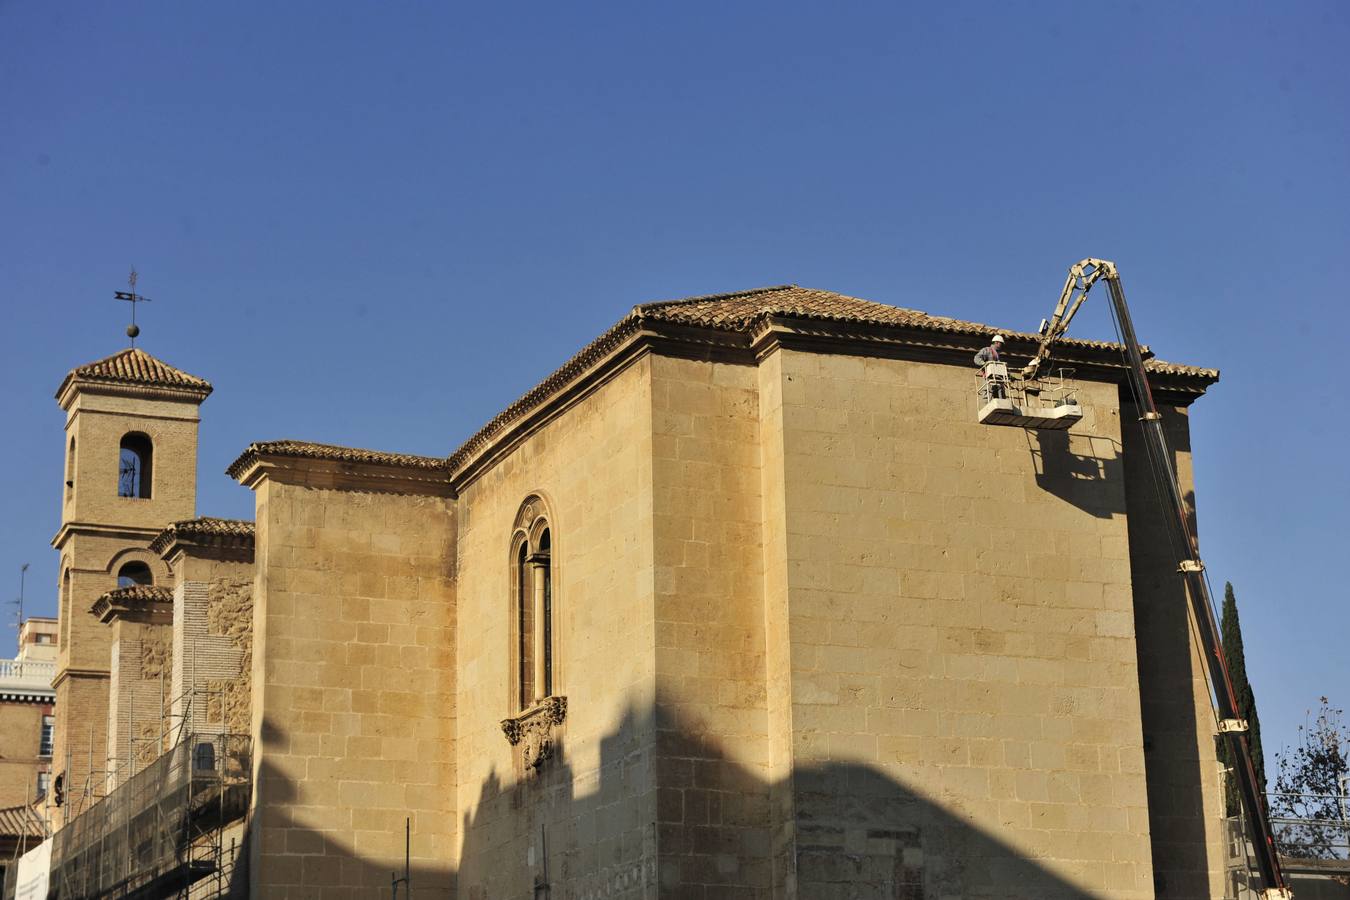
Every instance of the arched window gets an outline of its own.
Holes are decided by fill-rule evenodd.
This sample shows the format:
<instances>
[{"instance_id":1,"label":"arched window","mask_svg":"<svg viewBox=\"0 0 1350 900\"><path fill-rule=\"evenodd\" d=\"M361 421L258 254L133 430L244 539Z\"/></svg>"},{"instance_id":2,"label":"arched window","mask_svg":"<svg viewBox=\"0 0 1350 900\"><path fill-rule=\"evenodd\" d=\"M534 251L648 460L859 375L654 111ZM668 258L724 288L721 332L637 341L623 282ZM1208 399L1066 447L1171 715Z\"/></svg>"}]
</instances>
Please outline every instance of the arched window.
<instances>
[{"instance_id":1,"label":"arched window","mask_svg":"<svg viewBox=\"0 0 1350 900\"><path fill-rule=\"evenodd\" d=\"M126 562L119 570L117 577L117 588L123 588L138 585L153 585L153 575L147 563L136 561Z\"/></svg>"},{"instance_id":2,"label":"arched window","mask_svg":"<svg viewBox=\"0 0 1350 900\"><path fill-rule=\"evenodd\" d=\"M72 499L75 474L75 438L71 436L69 443L66 469L65 492L65 496L67 500Z\"/></svg>"},{"instance_id":3,"label":"arched window","mask_svg":"<svg viewBox=\"0 0 1350 900\"><path fill-rule=\"evenodd\" d=\"M61 634L60 646L67 649L70 645L71 624L73 609L72 577L70 568L66 568L62 576L61 597L59 615L59 626Z\"/></svg>"},{"instance_id":4,"label":"arched window","mask_svg":"<svg viewBox=\"0 0 1350 900\"><path fill-rule=\"evenodd\" d=\"M532 496L523 505L517 518L512 541L513 591L516 673L516 699L520 710L530 709L554 695L556 674L552 550L551 532L542 499Z\"/></svg>"},{"instance_id":5,"label":"arched window","mask_svg":"<svg viewBox=\"0 0 1350 900\"><path fill-rule=\"evenodd\" d=\"M120 443L118 495L122 497L147 499L151 497L153 452L152 441L145 434L133 432L123 436Z\"/></svg>"}]
</instances>

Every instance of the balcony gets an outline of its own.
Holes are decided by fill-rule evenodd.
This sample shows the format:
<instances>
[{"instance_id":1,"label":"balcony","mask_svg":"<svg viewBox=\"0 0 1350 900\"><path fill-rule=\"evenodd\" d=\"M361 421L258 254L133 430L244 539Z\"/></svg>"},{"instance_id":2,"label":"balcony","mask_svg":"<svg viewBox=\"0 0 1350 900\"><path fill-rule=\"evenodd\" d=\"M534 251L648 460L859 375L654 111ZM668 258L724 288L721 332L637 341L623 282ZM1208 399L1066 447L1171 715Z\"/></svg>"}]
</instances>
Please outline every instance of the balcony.
<instances>
[{"instance_id":1,"label":"balcony","mask_svg":"<svg viewBox=\"0 0 1350 900\"><path fill-rule=\"evenodd\" d=\"M56 696L51 684L56 672L56 665L55 661L11 659L0 659L0 700L50 701Z\"/></svg>"}]
</instances>

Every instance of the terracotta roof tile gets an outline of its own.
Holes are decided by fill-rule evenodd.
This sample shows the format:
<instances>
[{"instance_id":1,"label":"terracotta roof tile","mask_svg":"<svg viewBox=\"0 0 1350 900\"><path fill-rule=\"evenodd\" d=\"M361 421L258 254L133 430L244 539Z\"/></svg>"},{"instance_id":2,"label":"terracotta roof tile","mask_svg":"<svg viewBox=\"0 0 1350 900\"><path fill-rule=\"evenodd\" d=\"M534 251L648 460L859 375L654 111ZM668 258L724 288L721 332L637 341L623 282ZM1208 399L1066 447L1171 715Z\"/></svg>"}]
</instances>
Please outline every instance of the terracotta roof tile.
<instances>
[{"instance_id":1,"label":"terracotta roof tile","mask_svg":"<svg viewBox=\"0 0 1350 900\"><path fill-rule=\"evenodd\" d=\"M173 591L168 587L157 585L133 585L106 592L99 599L126 603L173 602Z\"/></svg>"},{"instance_id":2,"label":"terracotta roof tile","mask_svg":"<svg viewBox=\"0 0 1350 900\"><path fill-rule=\"evenodd\" d=\"M116 617L132 617L147 616L164 618L167 614L165 607L171 607L173 600L173 591L168 587L157 585L133 585L109 591L99 596L89 608L90 613L106 624Z\"/></svg>"},{"instance_id":3,"label":"terracotta roof tile","mask_svg":"<svg viewBox=\"0 0 1350 900\"><path fill-rule=\"evenodd\" d=\"M0 836L18 836L43 837L45 833L40 816L31 807L22 805L12 807L0 808Z\"/></svg>"},{"instance_id":4,"label":"terracotta roof tile","mask_svg":"<svg viewBox=\"0 0 1350 900\"><path fill-rule=\"evenodd\" d=\"M192 542L226 543L235 546L251 547L255 536L255 522L248 520L225 519L212 517L199 517L191 519L176 521L165 528L150 544L150 551L163 554L174 542L181 540Z\"/></svg>"},{"instance_id":5,"label":"terracotta roof tile","mask_svg":"<svg viewBox=\"0 0 1350 900\"><path fill-rule=\"evenodd\" d=\"M239 477L248 466L260 456L266 455L380 465L385 465L430 470L446 468L445 458L428 457L293 440L278 440L252 443L226 470L231 477Z\"/></svg>"},{"instance_id":6,"label":"terracotta roof tile","mask_svg":"<svg viewBox=\"0 0 1350 900\"><path fill-rule=\"evenodd\" d=\"M493 438L497 432L551 396L642 327L643 323L657 321L750 335L772 316L880 326L900 326L944 333L989 337L996 333L1038 344L1039 334L1008 330L826 291L787 284L741 291L642 304L560 366L536 386L501 412L450 455L448 464L453 471ZM1213 382L1219 378L1218 370L1173 364L1151 359L1145 363L1150 372L1191 377ZM1068 348L1109 351L1122 349L1119 344L1065 337L1057 343Z\"/></svg>"},{"instance_id":7,"label":"terracotta roof tile","mask_svg":"<svg viewBox=\"0 0 1350 900\"><path fill-rule=\"evenodd\" d=\"M930 314L922 311L795 285L781 285L739 292L648 303L637 306L631 314L647 318L746 333L769 317L774 316L863 324L908 326L937 332L991 336L996 333L1037 343L1041 335ZM1068 347L1099 349L1119 349L1121 344L1064 337L1056 343ZM1163 364L1192 373L1218 373L1213 370Z\"/></svg>"},{"instance_id":8,"label":"terracotta roof tile","mask_svg":"<svg viewBox=\"0 0 1350 900\"><path fill-rule=\"evenodd\" d=\"M72 380L97 383L136 385L177 389L200 393L204 396L213 391L210 383L203 379L180 370L147 353L139 348L129 348L110 356L73 369L66 377L57 393L58 398Z\"/></svg>"}]
</instances>

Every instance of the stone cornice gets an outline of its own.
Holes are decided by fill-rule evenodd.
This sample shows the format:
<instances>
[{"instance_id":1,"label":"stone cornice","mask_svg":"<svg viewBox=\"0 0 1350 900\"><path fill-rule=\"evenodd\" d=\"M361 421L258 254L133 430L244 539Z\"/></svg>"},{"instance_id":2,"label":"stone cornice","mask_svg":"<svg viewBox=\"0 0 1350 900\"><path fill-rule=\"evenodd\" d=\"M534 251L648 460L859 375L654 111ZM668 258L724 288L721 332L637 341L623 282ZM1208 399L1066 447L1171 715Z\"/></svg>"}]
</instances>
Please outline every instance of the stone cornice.
<instances>
[{"instance_id":1,"label":"stone cornice","mask_svg":"<svg viewBox=\"0 0 1350 900\"><path fill-rule=\"evenodd\" d=\"M777 350L902 359L972 368L972 355L988 342L992 328L869 303L864 308L881 310L877 317L760 312L746 318L710 320L684 314L693 306L682 302L639 306L481 428L445 460L286 441L251 445L226 471L249 488L265 477L306 486L455 496L534 433L647 354L755 366ZM1054 364L1073 368L1076 379L1122 384L1128 372L1119 344L1065 339L1055 346ZM1144 348L1152 387L1166 402L1189 404L1218 379L1218 371L1159 362ZM1005 353L1014 365L1024 364L1036 352L1038 336L1009 332ZM695 299L719 301L761 292ZM832 294L839 301L862 302ZM768 293L796 288L771 288Z\"/></svg>"},{"instance_id":2,"label":"stone cornice","mask_svg":"<svg viewBox=\"0 0 1350 900\"><path fill-rule=\"evenodd\" d=\"M141 543L147 543L161 532L161 528L123 525L113 525L77 521L63 523L50 544L59 550L72 534L87 534L113 538Z\"/></svg>"},{"instance_id":3,"label":"stone cornice","mask_svg":"<svg viewBox=\"0 0 1350 900\"><path fill-rule=\"evenodd\" d=\"M971 357L988 341L986 334L898 325L768 315L748 333L659 320L626 319L588 349L589 366L575 365L575 358L471 438L448 459L457 493L508 455L528 437L647 354L755 366L777 350L902 359L972 368ZM1054 362L1074 369L1076 379L1122 384L1129 372L1116 345L1088 342L1067 342L1056 351ZM1150 383L1171 402L1189 404L1219 378L1215 371L1150 362ZM1004 353L1018 366L1029 361L1037 346L1030 336L1012 336Z\"/></svg>"},{"instance_id":4,"label":"stone cornice","mask_svg":"<svg viewBox=\"0 0 1350 900\"><path fill-rule=\"evenodd\" d=\"M338 452L346 449L323 445L309 445L314 451L306 453L301 442L254 443L227 469L227 473L245 486L254 489L265 480L311 488L450 497L455 495L444 460L354 450L345 455ZM272 449L279 444L285 444L284 449Z\"/></svg>"},{"instance_id":5,"label":"stone cornice","mask_svg":"<svg viewBox=\"0 0 1350 900\"><path fill-rule=\"evenodd\" d=\"M68 411L77 393L106 395L129 398L186 402L199 406L212 391L208 390L132 384L112 384L69 377L61 386L56 395L56 399L61 409Z\"/></svg>"},{"instance_id":6,"label":"stone cornice","mask_svg":"<svg viewBox=\"0 0 1350 900\"><path fill-rule=\"evenodd\" d=\"M761 323L753 338L753 352L758 362L779 348L810 352L911 360L971 368L971 357L988 342L985 335L902 326L834 322L772 315ZM1075 379L1124 384L1129 370L1118 345L1092 342L1058 344L1051 363L1073 369ZM1146 346L1142 348L1151 387L1193 401L1219 379L1217 371L1154 361L1152 352ZM1015 367L1027 364L1039 346L1032 336L1010 335L1002 355Z\"/></svg>"}]
</instances>

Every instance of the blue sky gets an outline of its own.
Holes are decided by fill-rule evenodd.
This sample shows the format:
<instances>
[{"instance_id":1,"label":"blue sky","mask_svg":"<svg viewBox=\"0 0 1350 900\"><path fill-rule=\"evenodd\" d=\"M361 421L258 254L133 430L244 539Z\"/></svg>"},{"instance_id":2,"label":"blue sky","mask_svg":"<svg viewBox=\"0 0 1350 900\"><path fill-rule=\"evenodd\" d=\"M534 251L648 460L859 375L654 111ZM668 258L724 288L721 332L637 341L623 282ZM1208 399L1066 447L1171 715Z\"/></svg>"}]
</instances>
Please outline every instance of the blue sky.
<instances>
[{"instance_id":1,"label":"blue sky","mask_svg":"<svg viewBox=\"0 0 1350 900\"><path fill-rule=\"evenodd\" d=\"M1193 408L1202 547L1212 578L1236 584L1268 753L1287 741L1321 693L1350 704L1349 612L1344 566L1350 433L1341 410L1350 319L1344 300L1350 232L1350 83L1343 66L1350 11L1344 4L535 4L21 4L0 4L0 290L5 296L2 463L8 476L0 522L0 598L16 594L19 564L30 561L29 612L54 614L62 417L51 396L67 369L121 349L128 309L110 298L135 263L146 295L141 347L216 384L203 410L199 513L251 517L253 497L222 471L250 440L290 437L442 455L637 302L787 282L1028 330L1049 312L1069 263L1090 254L1119 261L1141 338L1166 358L1221 367L1224 380ZM1111 335L1103 296L1088 305L1072 332L1085 338Z\"/></svg>"}]
</instances>

